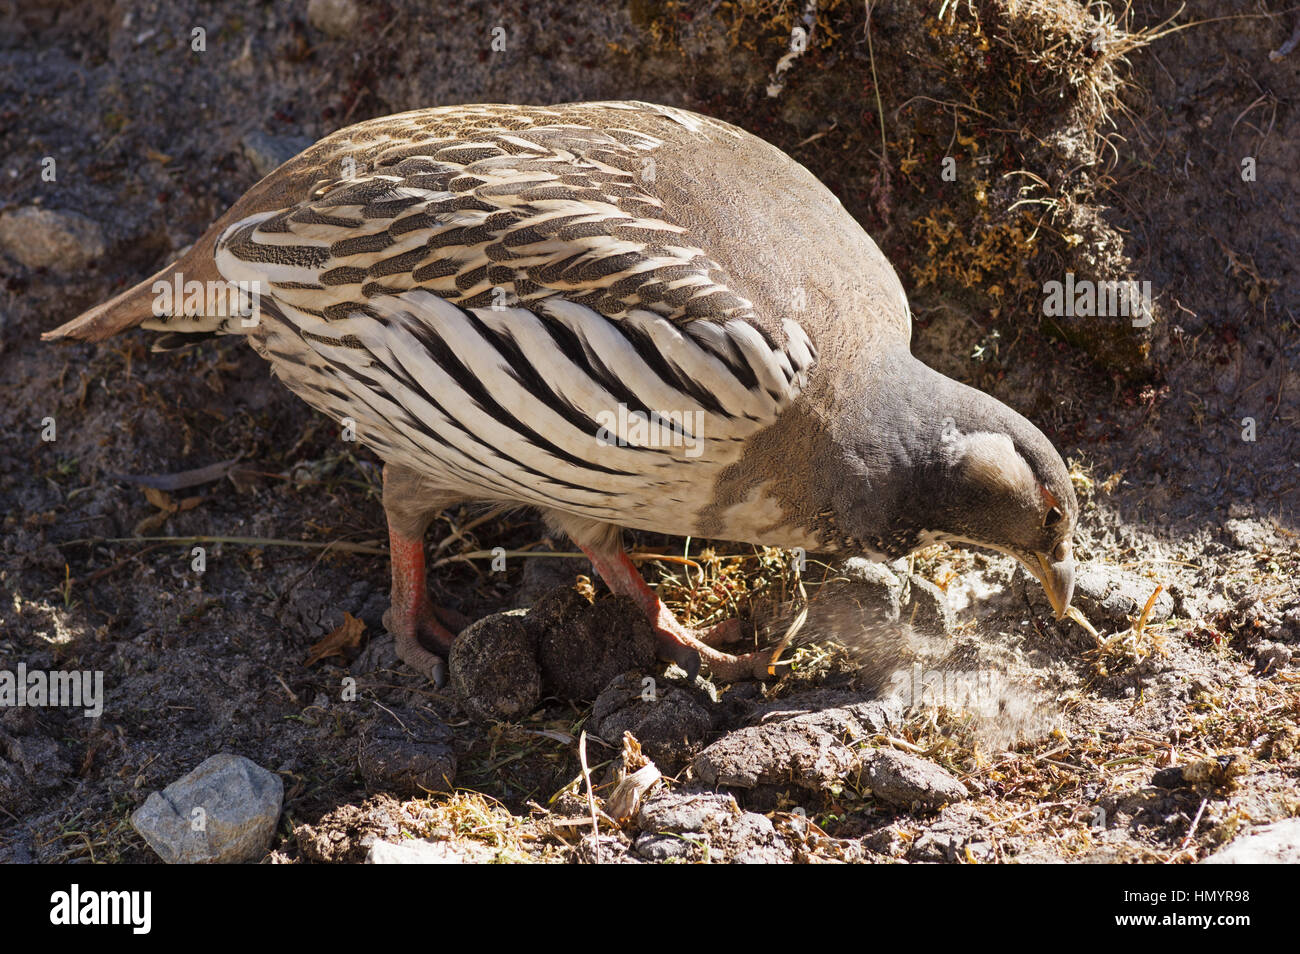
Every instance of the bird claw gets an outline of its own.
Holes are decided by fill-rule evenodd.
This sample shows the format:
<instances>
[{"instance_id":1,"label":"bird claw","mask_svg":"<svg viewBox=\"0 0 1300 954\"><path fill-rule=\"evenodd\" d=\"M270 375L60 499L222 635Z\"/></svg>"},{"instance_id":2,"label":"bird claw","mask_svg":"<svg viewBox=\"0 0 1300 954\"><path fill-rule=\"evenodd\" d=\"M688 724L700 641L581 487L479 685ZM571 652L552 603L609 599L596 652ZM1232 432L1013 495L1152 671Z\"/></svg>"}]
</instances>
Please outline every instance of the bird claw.
<instances>
[{"instance_id":1,"label":"bird claw","mask_svg":"<svg viewBox=\"0 0 1300 954\"><path fill-rule=\"evenodd\" d=\"M671 639L661 639L658 643L657 656L662 661L674 663L684 670L689 681L693 682L698 675L701 663L700 653L691 647Z\"/></svg>"},{"instance_id":2,"label":"bird claw","mask_svg":"<svg viewBox=\"0 0 1300 954\"><path fill-rule=\"evenodd\" d=\"M447 681L447 662L444 656L449 651L454 635L439 623L435 611L430 607L425 607L414 613L403 615L393 606L383 616L383 625L394 636L398 658L404 663L425 676L438 688L443 688ZM434 645L443 650L443 654L430 651L425 645Z\"/></svg>"}]
</instances>

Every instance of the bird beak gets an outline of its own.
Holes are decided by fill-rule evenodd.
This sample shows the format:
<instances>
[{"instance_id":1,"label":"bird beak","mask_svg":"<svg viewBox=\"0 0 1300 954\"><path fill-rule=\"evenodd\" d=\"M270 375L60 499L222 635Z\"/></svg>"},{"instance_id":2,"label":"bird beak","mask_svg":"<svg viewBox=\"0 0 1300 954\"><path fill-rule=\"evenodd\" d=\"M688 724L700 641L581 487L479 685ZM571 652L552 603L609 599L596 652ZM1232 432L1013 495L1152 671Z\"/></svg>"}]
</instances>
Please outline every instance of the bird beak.
<instances>
[{"instance_id":1,"label":"bird beak","mask_svg":"<svg viewBox=\"0 0 1300 954\"><path fill-rule=\"evenodd\" d=\"M1025 560L1025 565L1043 586L1057 619L1062 619L1070 605L1074 588L1075 566L1072 556L1058 562L1052 562L1046 553L1032 553L1033 561Z\"/></svg>"}]
</instances>

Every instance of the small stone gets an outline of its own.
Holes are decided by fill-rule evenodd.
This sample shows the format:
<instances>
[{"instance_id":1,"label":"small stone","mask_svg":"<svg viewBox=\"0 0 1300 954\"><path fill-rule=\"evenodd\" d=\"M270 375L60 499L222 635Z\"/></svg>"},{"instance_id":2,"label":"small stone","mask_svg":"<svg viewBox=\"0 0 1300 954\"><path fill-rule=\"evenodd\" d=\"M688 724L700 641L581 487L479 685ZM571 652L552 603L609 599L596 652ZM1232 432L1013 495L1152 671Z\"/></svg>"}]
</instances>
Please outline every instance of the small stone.
<instances>
[{"instance_id":1,"label":"small stone","mask_svg":"<svg viewBox=\"0 0 1300 954\"><path fill-rule=\"evenodd\" d=\"M0 215L0 248L29 268L48 268L65 272L81 269L104 257L107 251L103 231L99 224L83 215L73 212L27 206Z\"/></svg>"},{"instance_id":2,"label":"small stone","mask_svg":"<svg viewBox=\"0 0 1300 954\"><path fill-rule=\"evenodd\" d=\"M862 759L866 780L874 797L883 803L902 809L910 809L915 806L928 810L936 810L946 804L966 799L969 794L965 786L942 767L909 754L890 749L875 749L865 754Z\"/></svg>"},{"instance_id":3,"label":"small stone","mask_svg":"<svg viewBox=\"0 0 1300 954\"><path fill-rule=\"evenodd\" d=\"M555 606L548 598L537 605L529 614L529 621L540 627L538 652L544 685L549 692L570 701L588 701L596 698L615 677L629 671L650 668L655 663L656 638L644 614L629 597L618 596L589 604L570 587L560 592L567 593L562 606Z\"/></svg>"},{"instance_id":4,"label":"small stone","mask_svg":"<svg viewBox=\"0 0 1300 954\"><path fill-rule=\"evenodd\" d=\"M855 767L857 761L852 752L832 735L814 726L787 721L739 729L714 742L696 757L694 764L696 773L706 784L751 789L761 785L793 784L812 791L821 791L844 779Z\"/></svg>"},{"instance_id":5,"label":"small stone","mask_svg":"<svg viewBox=\"0 0 1300 954\"><path fill-rule=\"evenodd\" d=\"M267 853L274 835L283 800L283 783L279 776L240 756L223 753L208 758L190 773L152 795L130 816L134 828L165 863L240 863L260 860Z\"/></svg>"},{"instance_id":6,"label":"small stone","mask_svg":"<svg viewBox=\"0 0 1300 954\"><path fill-rule=\"evenodd\" d=\"M452 842L444 840L436 841L421 839L413 839L394 843L378 840L371 844L365 860L365 864L469 864L486 863L495 860L498 853L488 846L469 841Z\"/></svg>"},{"instance_id":7,"label":"small stone","mask_svg":"<svg viewBox=\"0 0 1300 954\"><path fill-rule=\"evenodd\" d=\"M389 791L408 796L418 796L430 791L452 791L457 767L457 758L452 744L453 735L449 727L429 713L407 709L392 708L378 711L361 729L357 764L370 789Z\"/></svg>"},{"instance_id":8,"label":"small stone","mask_svg":"<svg viewBox=\"0 0 1300 954\"><path fill-rule=\"evenodd\" d=\"M901 620L919 634L937 637L946 637L952 632L955 622L944 591L932 582L913 575L909 582L909 592L907 600L902 609Z\"/></svg>"},{"instance_id":9,"label":"small stone","mask_svg":"<svg viewBox=\"0 0 1300 954\"><path fill-rule=\"evenodd\" d=\"M308 22L314 27L334 37L346 37L352 34L356 28L360 17L360 12L355 0L309 0L307 11Z\"/></svg>"},{"instance_id":10,"label":"small stone","mask_svg":"<svg viewBox=\"0 0 1300 954\"><path fill-rule=\"evenodd\" d=\"M645 755L668 774L674 774L694 756L713 730L714 720L702 697L671 682L634 672L619 675L606 686L594 703L590 723L592 730L609 744L618 745L624 732L630 732L639 742Z\"/></svg>"},{"instance_id":11,"label":"small stone","mask_svg":"<svg viewBox=\"0 0 1300 954\"><path fill-rule=\"evenodd\" d=\"M276 136L261 130L253 130L244 136L241 142L243 152L253 166L258 175L263 177L313 144L313 140L308 137L298 136Z\"/></svg>"},{"instance_id":12,"label":"small stone","mask_svg":"<svg viewBox=\"0 0 1300 954\"><path fill-rule=\"evenodd\" d=\"M1235 839L1229 844L1203 860L1201 864L1300 864L1300 819L1293 818L1250 829L1248 833Z\"/></svg>"},{"instance_id":13,"label":"small stone","mask_svg":"<svg viewBox=\"0 0 1300 954\"><path fill-rule=\"evenodd\" d=\"M463 630L452 643L449 659L450 683L467 715L477 722L516 720L530 713L541 701L541 671L537 661L535 636L524 623L522 611L508 611L483 618Z\"/></svg>"}]
</instances>

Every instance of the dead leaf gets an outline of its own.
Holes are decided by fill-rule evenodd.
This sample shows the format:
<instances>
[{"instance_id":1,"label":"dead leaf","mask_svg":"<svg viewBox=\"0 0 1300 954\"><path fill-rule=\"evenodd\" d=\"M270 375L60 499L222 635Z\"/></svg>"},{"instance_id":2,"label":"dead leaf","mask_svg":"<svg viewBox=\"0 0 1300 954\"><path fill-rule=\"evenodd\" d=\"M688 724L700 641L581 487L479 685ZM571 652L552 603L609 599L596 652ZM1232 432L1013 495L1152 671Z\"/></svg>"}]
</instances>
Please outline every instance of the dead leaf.
<instances>
[{"instance_id":1,"label":"dead leaf","mask_svg":"<svg viewBox=\"0 0 1300 954\"><path fill-rule=\"evenodd\" d=\"M304 665L311 666L322 659L332 656L345 656L344 650L358 647L365 627L362 621L345 612L344 621L341 625L319 642L310 647L309 654Z\"/></svg>"},{"instance_id":2,"label":"dead leaf","mask_svg":"<svg viewBox=\"0 0 1300 954\"><path fill-rule=\"evenodd\" d=\"M142 488L145 497L149 502L160 510L166 513L171 513L176 512L177 508L170 495L166 492L152 487L146 486Z\"/></svg>"}]
</instances>

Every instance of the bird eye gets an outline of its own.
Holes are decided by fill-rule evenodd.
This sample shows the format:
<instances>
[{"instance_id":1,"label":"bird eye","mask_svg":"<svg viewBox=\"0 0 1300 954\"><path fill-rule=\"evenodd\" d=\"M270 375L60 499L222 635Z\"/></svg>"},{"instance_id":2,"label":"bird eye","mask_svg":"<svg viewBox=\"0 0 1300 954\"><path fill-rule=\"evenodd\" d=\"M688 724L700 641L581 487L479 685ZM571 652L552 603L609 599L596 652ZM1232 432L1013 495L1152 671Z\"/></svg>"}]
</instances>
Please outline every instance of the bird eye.
<instances>
[{"instance_id":1,"label":"bird eye","mask_svg":"<svg viewBox=\"0 0 1300 954\"><path fill-rule=\"evenodd\" d=\"M1052 507L1045 517L1044 526L1050 528L1059 523L1062 518L1062 513L1058 508Z\"/></svg>"}]
</instances>

